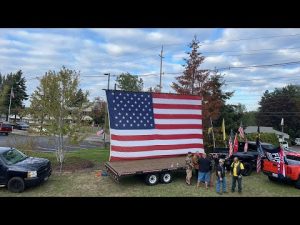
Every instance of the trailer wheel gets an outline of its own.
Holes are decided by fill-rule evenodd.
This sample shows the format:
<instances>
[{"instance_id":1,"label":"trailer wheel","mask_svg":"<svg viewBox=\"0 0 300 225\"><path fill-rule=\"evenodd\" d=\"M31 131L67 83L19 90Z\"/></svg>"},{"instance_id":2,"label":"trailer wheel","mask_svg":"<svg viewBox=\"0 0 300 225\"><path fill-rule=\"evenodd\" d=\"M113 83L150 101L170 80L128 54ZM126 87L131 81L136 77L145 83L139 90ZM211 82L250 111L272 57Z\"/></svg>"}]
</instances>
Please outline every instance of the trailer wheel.
<instances>
[{"instance_id":1,"label":"trailer wheel","mask_svg":"<svg viewBox=\"0 0 300 225\"><path fill-rule=\"evenodd\" d=\"M158 183L159 179L158 175L156 174L149 174L147 175L145 180L148 185L153 186L151 185L156 185Z\"/></svg>"},{"instance_id":2,"label":"trailer wheel","mask_svg":"<svg viewBox=\"0 0 300 225\"><path fill-rule=\"evenodd\" d=\"M160 176L160 179L161 183L167 184L171 182L172 181L172 177L171 173L167 172L166 173L162 173Z\"/></svg>"},{"instance_id":3,"label":"trailer wheel","mask_svg":"<svg viewBox=\"0 0 300 225\"><path fill-rule=\"evenodd\" d=\"M300 178L296 181L295 186L296 188L300 189Z\"/></svg>"}]
</instances>

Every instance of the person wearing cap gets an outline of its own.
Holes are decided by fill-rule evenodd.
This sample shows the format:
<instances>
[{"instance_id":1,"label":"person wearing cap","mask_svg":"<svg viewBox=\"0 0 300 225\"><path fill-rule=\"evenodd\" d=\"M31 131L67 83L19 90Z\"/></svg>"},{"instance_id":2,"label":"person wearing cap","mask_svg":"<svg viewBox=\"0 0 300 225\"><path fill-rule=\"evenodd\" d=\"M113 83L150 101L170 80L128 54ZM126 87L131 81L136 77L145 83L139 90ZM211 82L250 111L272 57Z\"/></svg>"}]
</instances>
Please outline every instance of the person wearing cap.
<instances>
[{"instance_id":1,"label":"person wearing cap","mask_svg":"<svg viewBox=\"0 0 300 225\"><path fill-rule=\"evenodd\" d=\"M203 153L202 155L202 159L201 157L198 162L199 164L199 170L197 186L198 187L200 186L200 182L205 182L205 186L207 190L208 189L208 185L210 181L210 173L211 163L209 159L207 158L206 153Z\"/></svg>"},{"instance_id":2,"label":"person wearing cap","mask_svg":"<svg viewBox=\"0 0 300 225\"><path fill-rule=\"evenodd\" d=\"M188 153L185 160L186 164L186 184L189 185L191 184L192 173L193 167L192 158L192 154L193 153L189 152Z\"/></svg>"},{"instance_id":3,"label":"person wearing cap","mask_svg":"<svg viewBox=\"0 0 300 225\"><path fill-rule=\"evenodd\" d=\"M217 178L216 185L216 191L218 194L227 193L226 188L226 178L225 174L224 159L219 159L219 163L216 169L216 174ZM222 193L220 190L221 186L222 184Z\"/></svg>"}]
</instances>

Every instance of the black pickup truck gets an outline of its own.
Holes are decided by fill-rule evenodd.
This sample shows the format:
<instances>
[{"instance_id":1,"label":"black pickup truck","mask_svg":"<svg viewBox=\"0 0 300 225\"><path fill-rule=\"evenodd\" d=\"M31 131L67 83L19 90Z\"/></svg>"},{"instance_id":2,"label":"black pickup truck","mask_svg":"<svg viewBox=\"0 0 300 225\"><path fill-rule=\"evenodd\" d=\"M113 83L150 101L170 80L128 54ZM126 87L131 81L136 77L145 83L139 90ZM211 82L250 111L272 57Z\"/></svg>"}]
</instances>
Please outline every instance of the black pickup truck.
<instances>
[{"instance_id":1,"label":"black pickup truck","mask_svg":"<svg viewBox=\"0 0 300 225\"><path fill-rule=\"evenodd\" d=\"M256 142L252 141L248 141L248 148L247 152L244 152L244 148L245 142L239 142L238 152L234 153L233 154L232 156L228 157L229 149L227 148L217 148L213 149L212 154L217 155L219 159L220 158L225 158L225 167L229 170L230 170L230 166L233 161L233 157L238 157L241 162L243 162L245 169L243 174L244 176L248 176L252 174L253 169L256 169L258 153L257 149ZM274 149L275 147L271 144L262 142L262 147L265 149Z\"/></svg>"},{"instance_id":2,"label":"black pickup truck","mask_svg":"<svg viewBox=\"0 0 300 225\"><path fill-rule=\"evenodd\" d=\"M12 192L17 192L15 193L23 192L25 188L31 186L36 185L48 179L52 172L51 165L50 161L48 159L29 157L24 154L18 150L14 148L4 147L0 147L0 186L7 186L8 190Z\"/></svg>"}]
</instances>

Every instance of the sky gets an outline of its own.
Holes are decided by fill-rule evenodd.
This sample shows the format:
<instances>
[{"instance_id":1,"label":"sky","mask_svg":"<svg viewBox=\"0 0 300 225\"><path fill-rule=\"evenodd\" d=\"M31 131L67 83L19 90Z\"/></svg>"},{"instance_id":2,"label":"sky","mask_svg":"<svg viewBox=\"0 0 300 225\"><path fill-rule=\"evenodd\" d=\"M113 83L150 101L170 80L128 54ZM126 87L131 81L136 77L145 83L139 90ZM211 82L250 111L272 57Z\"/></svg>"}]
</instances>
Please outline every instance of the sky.
<instances>
[{"instance_id":1,"label":"sky","mask_svg":"<svg viewBox=\"0 0 300 225\"><path fill-rule=\"evenodd\" d=\"M267 90L271 91L289 84L300 84L300 42L300 29L252 29L196 28L155 28L139 29L135 28L127 29L108 28L56 29L15 29L0 29L0 71L2 75L22 70L27 82L27 93L31 95L39 83L39 79L49 70L58 70L63 66L80 72L80 87L84 90L89 90L89 100L99 97L105 99L105 93L103 89L107 88L107 73L111 73L110 88L114 88L115 79L117 75L128 72L137 75L143 79L145 90L159 84L160 61L159 55L163 44L163 75L162 80L163 92L174 92L171 85L183 70L183 58L187 57L188 45L196 34L201 46L199 50L205 58L204 62L200 69L213 69L217 68L224 77L226 84L223 91L234 91L234 96L226 103L231 104L241 103L245 105L248 111L257 110L261 95ZM24 105L29 106L31 100L27 100ZM281 65L288 62L296 62L298 63ZM273 65L263 67L260 65Z\"/></svg>"}]
</instances>

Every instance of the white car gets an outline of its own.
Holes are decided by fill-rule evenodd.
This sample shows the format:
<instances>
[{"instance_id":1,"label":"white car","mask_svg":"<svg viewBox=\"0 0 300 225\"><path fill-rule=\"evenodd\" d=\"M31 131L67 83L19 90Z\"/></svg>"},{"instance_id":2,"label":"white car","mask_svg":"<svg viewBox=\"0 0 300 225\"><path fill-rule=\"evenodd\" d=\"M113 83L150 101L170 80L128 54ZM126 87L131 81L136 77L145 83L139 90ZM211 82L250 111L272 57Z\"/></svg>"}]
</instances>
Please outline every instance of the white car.
<instances>
[{"instance_id":1,"label":"white car","mask_svg":"<svg viewBox=\"0 0 300 225\"><path fill-rule=\"evenodd\" d=\"M284 148L289 148L288 143L287 141L282 141L281 143L280 141L280 145Z\"/></svg>"},{"instance_id":2,"label":"white car","mask_svg":"<svg viewBox=\"0 0 300 225\"><path fill-rule=\"evenodd\" d=\"M296 138L295 141L296 145L300 145L300 138Z\"/></svg>"}]
</instances>

